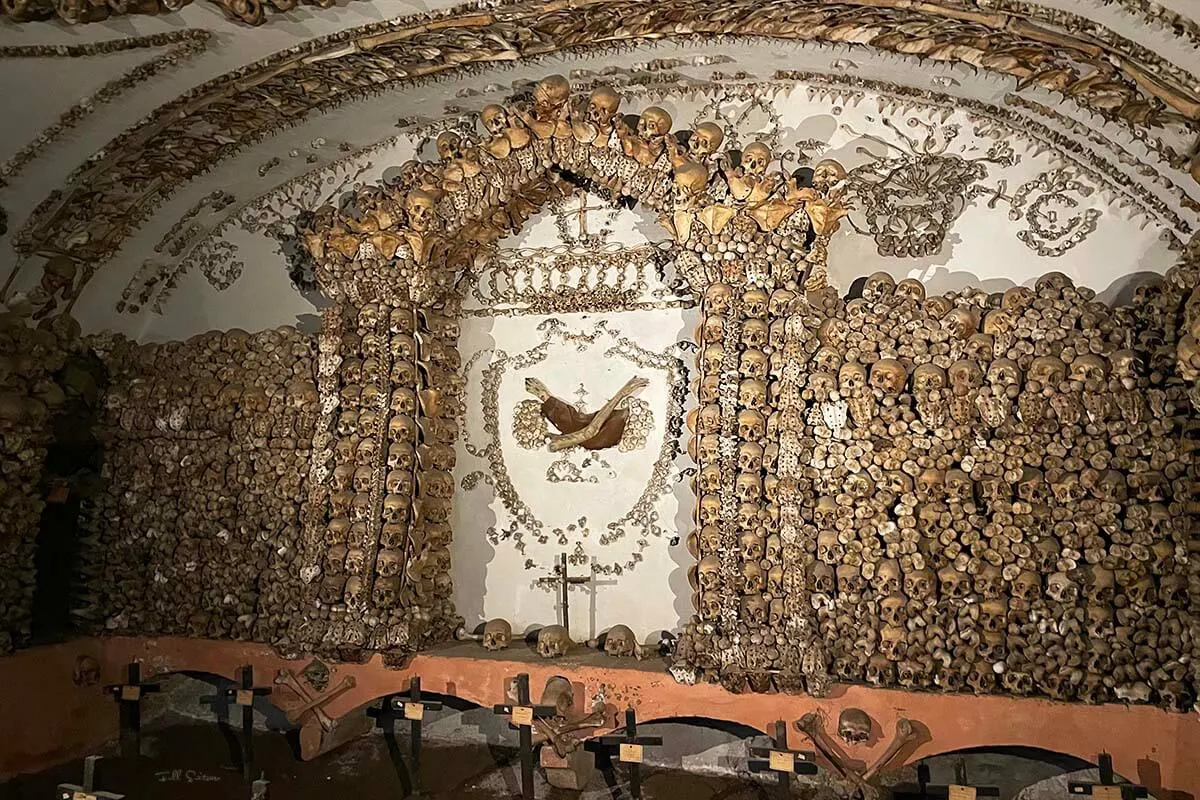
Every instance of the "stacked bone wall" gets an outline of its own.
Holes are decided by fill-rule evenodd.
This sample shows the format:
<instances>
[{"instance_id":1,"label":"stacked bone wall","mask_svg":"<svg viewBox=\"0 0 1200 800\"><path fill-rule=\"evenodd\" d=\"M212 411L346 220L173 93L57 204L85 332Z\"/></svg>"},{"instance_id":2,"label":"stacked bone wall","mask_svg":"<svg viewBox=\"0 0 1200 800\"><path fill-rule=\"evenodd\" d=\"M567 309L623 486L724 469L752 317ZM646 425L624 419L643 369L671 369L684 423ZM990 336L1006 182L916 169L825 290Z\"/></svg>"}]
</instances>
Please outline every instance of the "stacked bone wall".
<instances>
[{"instance_id":1,"label":"stacked bone wall","mask_svg":"<svg viewBox=\"0 0 1200 800\"><path fill-rule=\"evenodd\" d=\"M763 450L777 445L780 476L789 457L800 465L787 484L800 498L794 505L768 496L757 521L748 515L738 543L739 564L730 569L716 537L699 530L700 586L701 649L725 683L741 688L777 671L796 673L801 665L787 658L788 613L774 604L799 587L814 619L827 670L835 679L917 688L1034 694L1099 702L1123 697L1187 709L1195 699L1187 664L1195 648L1187 562L1197 468L1189 441L1188 387L1162 351L1176 336L1168 288L1144 291L1135 308L1112 311L1059 275L1047 275L1033 289L1013 289L1001 296L968 291L926 299L919 283L869 278L860 298L844 301L824 292L794 304L784 326L782 346L802 355L802 378L776 372L778 424L759 440ZM738 597L742 612L731 625L719 597ZM717 599L705 603L705 581ZM799 402L788 392L799 384Z\"/></svg>"},{"instance_id":2,"label":"stacked bone wall","mask_svg":"<svg viewBox=\"0 0 1200 800\"><path fill-rule=\"evenodd\" d=\"M31 632L35 577L34 558L41 514L45 505L43 467L52 434L50 422L53 411L64 399L64 393L56 378L56 373L63 365L71 343L65 335L46 329L35 330L13 313L0 314L0 483L0 655L26 643Z\"/></svg>"},{"instance_id":3,"label":"stacked bone wall","mask_svg":"<svg viewBox=\"0 0 1200 800\"><path fill-rule=\"evenodd\" d=\"M105 350L111 377L99 434L104 449L103 490L87 504L84 524L97 542L86 554L92 576L92 602L79 612L99 629L116 633L165 634L280 642L299 596L295 560L316 407L313 338L288 327L251 334L240 331L204 334L183 342L138 346L118 340Z\"/></svg>"},{"instance_id":4,"label":"stacked bone wall","mask_svg":"<svg viewBox=\"0 0 1200 800\"><path fill-rule=\"evenodd\" d=\"M292 616L289 637L293 644L312 650L408 650L432 639L448 639L458 622L453 610L449 568L449 517L453 486L451 476L460 405L458 334L453 309L417 310L411 304L371 303L328 310L319 343L318 376L320 407L307 494L312 499L305 522L299 574L305 602Z\"/></svg>"}]
</instances>

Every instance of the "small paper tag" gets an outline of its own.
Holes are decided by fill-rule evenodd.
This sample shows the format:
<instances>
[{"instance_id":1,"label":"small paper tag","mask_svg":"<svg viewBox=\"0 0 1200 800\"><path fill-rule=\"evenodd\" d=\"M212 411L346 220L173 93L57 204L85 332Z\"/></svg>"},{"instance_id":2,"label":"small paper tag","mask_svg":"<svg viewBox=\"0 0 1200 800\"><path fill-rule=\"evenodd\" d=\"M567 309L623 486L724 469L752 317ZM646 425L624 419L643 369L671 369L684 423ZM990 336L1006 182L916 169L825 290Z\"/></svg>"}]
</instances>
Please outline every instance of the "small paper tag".
<instances>
[{"instance_id":1,"label":"small paper tag","mask_svg":"<svg viewBox=\"0 0 1200 800\"><path fill-rule=\"evenodd\" d=\"M635 744L621 743L619 749L619 761L627 763L642 763L643 759L643 747L639 744Z\"/></svg>"},{"instance_id":2,"label":"small paper tag","mask_svg":"<svg viewBox=\"0 0 1200 800\"><path fill-rule=\"evenodd\" d=\"M76 791L71 796L72 800L97 800L96 796L92 794L86 792L80 791Z\"/></svg>"},{"instance_id":3,"label":"small paper tag","mask_svg":"<svg viewBox=\"0 0 1200 800\"><path fill-rule=\"evenodd\" d=\"M794 756L790 753L771 750L769 756L769 766L771 770L781 772L794 772Z\"/></svg>"},{"instance_id":4,"label":"small paper tag","mask_svg":"<svg viewBox=\"0 0 1200 800\"><path fill-rule=\"evenodd\" d=\"M1092 796L1093 800L1122 800L1122 794L1120 786L1108 785L1094 785L1092 788Z\"/></svg>"},{"instance_id":5,"label":"small paper tag","mask_svg":"<svg viewBox=\"0 0 1200 800\"><path fill-rule=\"evenodd\" d=\"M239 689L236 693L235 701L238 706L252 706L254 702L254 694L252 690L243 689Z\"/></svg>"},{"instance_id":6,"label":"small paper tag","mask_svg":"<svg viewBox=\"0 0 1200 800\"><path fill-rule=\"evenodd\" d=\"M514 725L523 725L527 726L533 724L533 709L529 707L516 706L512 708L511 719Z\"/></svg>"},{"instance_id":7,"label":"small paper tag","mask_svg":"<svg viewBox=\"0 0 1200 800\"><path fill-rule=\"evenodd\" d=\"M406 702L404 705L404 715L405 719L410 720L419 721L423 719L424 713L424 705L420 703Z\"/></svg>"},{"instance_id":8,"label":"small paper tag","mask_svg":"<svg viewBox=\"0 0 1200 800\"><path fill-rule=\"evenodd\" d=\"M977 792L975 787L952 784L948 786L948 800L976 800Z\"/></svg>"},{"instance_id":9,"label":"small paper tag","mask_svg":"<svg viewBox=\"0 0 1200 800\"><path fill-rule=\"evenodd\" d=\"M121 686L121 699L124 701L138 701L140 698L141 690L140 686L132 685Z\"/></svg>"}]
</instances>

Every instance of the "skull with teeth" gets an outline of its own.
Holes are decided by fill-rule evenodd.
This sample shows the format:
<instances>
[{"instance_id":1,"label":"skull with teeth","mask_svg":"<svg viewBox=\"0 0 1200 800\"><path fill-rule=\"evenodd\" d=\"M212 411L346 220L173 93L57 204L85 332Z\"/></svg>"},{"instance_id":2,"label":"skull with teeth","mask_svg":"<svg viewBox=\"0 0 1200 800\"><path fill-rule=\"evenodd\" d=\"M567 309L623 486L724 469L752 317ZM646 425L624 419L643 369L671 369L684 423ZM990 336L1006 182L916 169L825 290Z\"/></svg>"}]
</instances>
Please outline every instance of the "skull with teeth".
<instances>
[{"instance_id":1,"label":"skull with teeth","mask_svg":"<svg viewBox=\"0 0 1200 800\"><path fill-rule=\"evenodd\" d=\"M573 643L564 627L560 625L550 625L538 631L536 648L538 653L542 658L553 658L563 656L572 647Z\"/></svg>"},{"instance_id":2,"label":"skull with teeth","mask_svg":"<svg viewBox=\"0 0 1200 800\"><path fill-rule=\"evenodd\" d=\"M864 711L856 708L847 708L841 712L839 717L838 732L839 737L846 743L852 745L861 745L870 739L872 726L870 718Z\"/></svg>"}]
</instances>

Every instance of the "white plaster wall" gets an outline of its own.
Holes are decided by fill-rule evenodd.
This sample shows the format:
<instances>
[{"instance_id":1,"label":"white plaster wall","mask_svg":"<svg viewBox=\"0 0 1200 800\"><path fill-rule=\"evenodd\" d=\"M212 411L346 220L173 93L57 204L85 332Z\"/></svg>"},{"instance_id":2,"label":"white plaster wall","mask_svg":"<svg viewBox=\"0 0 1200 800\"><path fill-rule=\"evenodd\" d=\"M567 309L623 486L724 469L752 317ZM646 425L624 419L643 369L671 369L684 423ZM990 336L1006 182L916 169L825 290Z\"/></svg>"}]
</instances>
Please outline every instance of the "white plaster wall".
<instances>
[{"instance_id":1,"label":"white plaster wall","mask_svg":"<svg viewBox=\"0 0 1200 800\"><path fill-rule=\"evenodd\" d=\"M557 593L536 580L550 573L560 554L582 552L589 564L571 564L570 575L588 575L590 564L620 567L621 574L596 575L592 586L571 589L571 629L576 638L593 637L617 623L627 624L643 637L655 631L678 629L681 615L691 614L685 569L690 558L682 542L671 542L686 526L694 500L687 481L676 482L681 464L671 463L661 495L651 504L656 526L648 528L632 522L622 537L605 545L601 540L610 525L626 515L651 483L654 463L662 451L670 386L667 374L605 354L617 340L605 333L612 330L650 352L671 352L678 339L691 336L692 312L671 309L627 312L603 317L575 313L556 318L569 333L593 334L602 323L597 343L583 347L545 334L546 317L532 316L470 319L463 324L460 349L473 368L468 375L467 411L456 469L457 490L452 525L455 532L453 557L456 607L469 623L502 616L521 631L561 621ZM563 454L521 448L512 435L514 408L531 397L524 389L525 377L539 377L555 395L571 403L580 384L588 390L587 409L595 410L635 374L646 377L651 383L639 396L653 413L653 429L644 448L626 453L613 448L593 454L578 448ZM497 474L488 458L477 456L493 442L485 432L483 371L492 367L503 374L498 387L498 444L511 487L547 538L539 542L538 531L516 521L509 502L496 493L506 476ZM576 466L587 482L569 483L547 480L547 469L563 460ZM519 368L519 358L541 346L546 357L535 365Z\"/></svg>"}]
</instances>

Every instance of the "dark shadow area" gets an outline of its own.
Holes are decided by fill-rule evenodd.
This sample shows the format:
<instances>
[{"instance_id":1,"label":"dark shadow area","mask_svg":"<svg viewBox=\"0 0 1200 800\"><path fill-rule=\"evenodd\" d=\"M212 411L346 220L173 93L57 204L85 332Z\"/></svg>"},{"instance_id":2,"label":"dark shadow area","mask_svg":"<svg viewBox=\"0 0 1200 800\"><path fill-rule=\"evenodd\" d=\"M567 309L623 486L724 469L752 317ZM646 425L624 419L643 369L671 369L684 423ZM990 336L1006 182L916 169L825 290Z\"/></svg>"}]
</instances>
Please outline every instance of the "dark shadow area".
<instances>
[{"instance_id":1,"label":"dark shadow area","mask_svg":"<svg viewBox=\"0 0 1200 800\"><path fill-rule=\"evenodd\" d=\"M35 575L31 627L32 645L43 645L68 639L78 631L71 609L84 605L81 565L82 531L79 524L81 504L97 488L103 456L101 445L95 435L102 397L107 384L107 371L99 358L90 352L70 355L55 377L56 383L64 388L66 399L51 419L52 437L43 466L42 495L46 500L39 524L34 557Z\"/></svg>"}]
</instances>

